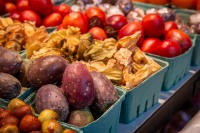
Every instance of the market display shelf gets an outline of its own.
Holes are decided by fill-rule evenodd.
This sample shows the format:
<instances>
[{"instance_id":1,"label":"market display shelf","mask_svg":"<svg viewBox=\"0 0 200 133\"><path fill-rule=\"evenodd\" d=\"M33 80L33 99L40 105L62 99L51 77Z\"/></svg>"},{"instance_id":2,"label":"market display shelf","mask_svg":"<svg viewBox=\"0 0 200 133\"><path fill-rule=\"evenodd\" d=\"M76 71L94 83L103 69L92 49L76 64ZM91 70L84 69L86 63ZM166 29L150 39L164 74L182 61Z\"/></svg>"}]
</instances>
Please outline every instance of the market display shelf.
<instances>
[{"instance_id":1,"label":"market display shelf","mask_svg":"<svg viewBox=\"0 0 200 133\"><path fill-rule=\"evenodd\" d=\"M199 87L194 87L196 82L200 76L200 66L196 66L198 67L190 67L190 69L189 73L184 76L170 91L161 91L159 101L160 102L137 118L132 122L129 124L124 124L120 123L118 127L118 133L150 133L155 132L163 125L168 121L174 112L175 112L191 97L199 91L200 90L194 89Z\"/></svg>"}]
</instances>

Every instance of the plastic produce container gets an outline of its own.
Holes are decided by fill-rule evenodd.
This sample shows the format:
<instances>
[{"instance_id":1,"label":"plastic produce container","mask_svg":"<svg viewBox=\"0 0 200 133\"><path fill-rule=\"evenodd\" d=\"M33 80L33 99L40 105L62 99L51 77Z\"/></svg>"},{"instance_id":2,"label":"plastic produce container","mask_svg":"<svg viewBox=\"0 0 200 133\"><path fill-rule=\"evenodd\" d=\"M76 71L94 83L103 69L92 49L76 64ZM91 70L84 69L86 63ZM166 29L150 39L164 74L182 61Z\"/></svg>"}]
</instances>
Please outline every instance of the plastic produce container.
<instances>
[{"instance_id":1,"label":"plastic produce container","mask_svg":"<svg viewBox=\"0 0 200 133\"><path fill-rule=\"evenodd\" d=\"M18 96L15 98L18 98L24 101L29 95L30 94L34 91L33 89L29 88L28 88ZM7 107L7 106L10 101L11 100L0 98L0 105L3 107Z\"/></svg>"},{"instance_id":2,"label":"plastic produce container","mask_svg":"<svg viewBox=\"0 0 200 133\"><path fill-rule=\"evenodd\" d=\"M163 67L158 71L145 80L140 84L134 88L133 88L126 93L125 99L122 103L121 113L120 118L120 122L123 123L127 123L125 124L132 122L135 118L139 117L142 113L146 111L150 108L154 106L158 101L165 73L166 72L168 67L168 63L159 59L154 58L154 62L155 61L160 65Z\"/></svg>"},{"instance_id":3,"label":"plastic produce container","mask_svg":"<svg viewBox=\"0 0 200 133\"><path fill-rule=\"evenodd\" d=\"M198 34L191 34L191 36L194 36L191 38L195 38L193 37L196 36L195 39L193 39L194 45L195 43L194 49L192 55L191 65L194 66L199 66L200 64L200 51L199 53L200 49L200 35ZM189 16L192 14L196 13L196 11L194 10L185 9L177 8L178 9L174 9L177 14L180 15L183 20L185 24L187 24ZM163 8L166 6L162 6L150 4L146 4L139 2L134 2L134 5L137 7L139 7L145 10L152 8L158 8L156 9Z\"/></svg>"},{"instance_id":4,"label":"plastic produce container","mask_svg":"<svg viewBox=\"0 0 200 133\"><path fill-rule=\"evenodd\" d=\"M164 91L168 91L179 81L189 72L189 70L191 63L192 58L193 50L195 46L195 41L196 36L191 36L193 44L191 48L186 52L176 57L172 58L163 57L161 56L147 53L147 55L160 59L169 63L169 66L167 71L164 77L163 85L162 86L162 90Z\"/></svg>"},{"instance_id":5,"label":"plastic produce container","mask_svg":"<svg viewBox=\"0 0 200 133\"><path fill-rule=\"evenodd\" d=\"M118 93L119 98L117 102L116 102L105 112L97 119L91 123L81 128L74 126L75 127L81 130L85 133L117 133L119 121L120 114L122 101L126 98L125 97L126 91L123 89L117 86L115 86ZM25 102L33 106L34 109L34 101L36 92L33 92L32 94L28 96L25 100ZM62 122L62 125L64 126L71 125L63 122Z\"/></svg>"},{"instance_id":6,"label":"plastic produce container","mask_svg":"<svg viewBox=\"0 0 200 133\"><path fill-rule=\"evenodd\" d=\"M192 58L191 65L195 66L199 66L200 64L200 51L199 53L200 49L200 35L198 34L192 34L192 36L196 36L195 44L193 53ZM180 15L183 20L186 25L187 23L190 15L191 15L197 12L193 10L183 9L176 9L176 13L179 15Z\"/></svg>"},{"instance_id":7,"label":"plastic produce container","mask_svg":"<svg viewBox=\"0 0 200 133\"><path fill-rule=\"evenodd\" d=\"M83 131L76 127L72 125L67 124L62 122L59 122L63 128L64 129L71 129L75 131L77 132L75 133L83 133ZM7 107L7 105L4 105L0 104L0 108L2 108L6 109Z\"/></svg>"},{"instance_id":8,"label":"plastic produce container","mask_svg":"<svg viewBox=\"0 0 200 133\"><path fill-rule=\"evenodd\" d=\"M65 129L71 129L75 131L77 132L75 133L83 133L83 131L79 128L76 127L72 125L61 122L60 123L64 130Z\"/></svg>"},{"instance_id":9,"label":"plastic produce container","mask_svg":"<svg viewBox=\"0 0 200 133\"><path fill-rule=\"evenodd\" d=\"M62 1L61 4L64 3L65 4L69 4L67 5L71 6L76 3L76 0L54 0L57 1Z\"/></svg>"},{"instance_id":10,"label":"plastic produce container","mask_svg":"<svg viewBox=\"0 0 200 133\"><path fill-rule=\"evenodd\" d=\"M158 9L166 7L167 6L162 5L158 5L146 3L138 2L133 1L134 5L134 6L139 7L145 10L152 8L157 8Z\"/></svg>"}]
</instances>

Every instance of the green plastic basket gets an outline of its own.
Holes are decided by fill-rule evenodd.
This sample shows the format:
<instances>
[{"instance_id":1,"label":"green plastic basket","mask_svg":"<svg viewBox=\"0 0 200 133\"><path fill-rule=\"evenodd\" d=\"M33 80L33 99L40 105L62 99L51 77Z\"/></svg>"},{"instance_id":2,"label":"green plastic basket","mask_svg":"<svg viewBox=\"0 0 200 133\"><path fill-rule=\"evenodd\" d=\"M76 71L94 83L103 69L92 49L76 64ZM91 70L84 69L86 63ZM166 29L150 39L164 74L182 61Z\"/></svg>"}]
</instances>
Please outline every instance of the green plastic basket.
<instances>
[{"instance_id":1,"label":"green plastic basket","mask_svg":"<svg viewBox=\"0 0 200 133\"><path fill-rule=\"evenodd\" d=\"M120 114L122 101L126 98L125 97L126 91L123 89L117 86L115 86L116 89L118 93L119 98L117 102L116 102L100 117L91 123L81 128L74 126L72 127L75 127L81 130L85 133L117 133L119 121ZM35 96L36 92L33 92L32 94L28 96L25 100L26 103L33 106L34 109L34 104ZM63 127L64 126L67 126L71 124L69 124L62 122Z\"/></svg>"},{"instance_id":2,"label":"green plastic basket","mask_svg":"<svg viewBox=\"0 0 200 133\"><path fill-rule=\"evenodd\" d=\"M59 122L63 128L64 129L71 129L75 131L77 132L75 133L83 133L83 131L75 126L65 123L61 122Z\"/></svg>"},{"instance_id":3,"label":"green plastic basket","mask_svg":"<svg viewBox=\"0 0 200 133\"><path fill-rule=\"evenodd\" d=\"M18 53L21 55L22 59L26 59L26 50L22 50Z\"/></svg>"},{"instance_id":4,"label":"green plastic basket","mask_svg":"<svg viewBox=\"0 0 200 133\"><path fill-rule=\"evenodd\" d=\"M62 122L59 122L63 128L64 129L71 129L72 130L77 132L75 133L83 133L83 131L76 127L72 125L67 124ZM0 108L2 108L7 109L7 105L4 105L0 104ZM36 116L38 116L37 113Z\"/></svg>"},{"instance_id":5,"label":"green plastic basket","mask_svg":"<svg viewBox=\"0 0 200 133\"><path fill-rule=\"evenodd\" d=\"M62 0L61 4L62 3L67 4L70 6L71 6L76 3L76 0Z\"/></svg>"},{"instance_id":6,"label":"green plastic basket","mask_svg":"<svg viewBox=\"0 0 200 133\"><path fill-rule=\"evenodd\" d=\"M134 6L139 7L145 10L146 12L147 9L154 8L158 9L166 7L167 6L160 5L156 5L147 3L137 2L134 1L133 4L134 2Z\"/></svg>"},{"instance_id":7,"label":"green plastic basket","mask_svg":"<svg viewBox=\"0 0 200 133\"><path fill-rule=\"evenodd\" d=\"M161 89L162 83L163 83L164 75L167 70L169 64L166 62L152 57L158 64L162 66L162 68L158 71L145 80L140 84L134 88L133 88L126 93L125 99L122 103L120 119L120 122L126 124L132 122L135 118L139 117L142 113L146 111L155 105L158 101Z\"/></svg>"},{"instance_id":8,"label":"green plastic basket","mask_svg":"<svg viewBox=\"0 0 200 133\"><path fill-rule=\"evenodd\" d=\"M193 52L191 64L193 66L199 66L200 64L200 51L199 53L200 49L200 35L198 34L193 34L191 35L196 36L194 49ZM195 13L197 11L192 10L182 9L176 9L176 13L179 15L180 15L186 25L188 22L188 20L190 15Z\"/></svg>"},{"instance_id":9,"label":"green plastic basket","mask_svg":"<svg viewBox=\"0 0 200 133\"><path fill-rule=\"evenodd\" d=\"M180 55L173 58L169 58L156 55L147 53L147 55L151 56L152 57L160 59L169 63L169 66L167 71L164 77L164 79L162 87L162 91L168 91L179 81L189 72L189 69L191 65L192 56L195 45L194 40L195 42L195 36L193 36L193 44L191 48L186 52L185 53Z\"/></svg>"},{"instance_id":10,"label":"green plastic basket","mask_svg":"<svg viewBox=\"0 0 200 133\"><path fill-rule=\"evenodd\" d=\"M15 98L18 98L22 100L25 100L29 95L30 94L34 91L33 89L29 88L28 88L18 96ZM10 101L11 100L0 98L0 105L6 108Z\"/></svg>"}]
</instances>

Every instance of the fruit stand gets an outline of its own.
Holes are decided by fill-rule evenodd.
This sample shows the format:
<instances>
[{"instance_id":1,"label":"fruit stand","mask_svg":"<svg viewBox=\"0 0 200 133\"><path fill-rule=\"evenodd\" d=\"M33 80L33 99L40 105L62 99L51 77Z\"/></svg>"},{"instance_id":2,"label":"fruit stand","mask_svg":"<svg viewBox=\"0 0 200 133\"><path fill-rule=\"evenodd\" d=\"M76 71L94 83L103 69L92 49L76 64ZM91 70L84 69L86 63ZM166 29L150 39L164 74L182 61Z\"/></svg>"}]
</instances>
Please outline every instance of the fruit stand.
<instances>
[{"instance_id":1,"label":"fruit stand","mask_svg":"<svg viewBox=\"0 0 200 133\"><path fill-rule=\"evenodd\" d=\"M166 0L161 2L156 0L112 0L108 1L68 0L0 0L0 37L0 132L7 132L11 130L17 132L49 132L54 131L60 133L130 133L134 132L139 133L147 133L151 132L164 133L170 131L169 122L180 124L177 131L183 128L200 107L191 109L188 116L180 115L186 121L178 121L180 116L174 117L177 111L187 106L188 102L191 102L189 106L196 104L200 101L200 61L200 47L199 43L200 37L200 20L196 20L200 15L195 13L195 8L199 9L200 1L196 0L190 0L189 5L181 4L176 0Z\"/></svg>"}]
</instances>

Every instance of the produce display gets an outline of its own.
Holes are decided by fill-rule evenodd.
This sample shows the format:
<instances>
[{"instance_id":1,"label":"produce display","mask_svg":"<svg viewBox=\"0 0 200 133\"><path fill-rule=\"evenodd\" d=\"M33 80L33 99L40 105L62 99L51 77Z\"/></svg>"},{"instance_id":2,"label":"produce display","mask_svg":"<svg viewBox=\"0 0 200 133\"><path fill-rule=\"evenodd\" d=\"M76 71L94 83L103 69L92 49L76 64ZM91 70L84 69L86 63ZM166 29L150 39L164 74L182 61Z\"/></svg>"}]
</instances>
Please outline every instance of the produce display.
<instances>
[{"instance_id":1,"label":"produce display","mask_svg":"<svg viewBox=\"0 0 200 133\"><path fill-rule=\"evenodd\" d=\"M63 128L61 124L59 123L58 119L58 115L55 111L48 109L43 110L38 116L35 116L35 112L33 108L20 99L15 98L11 100L8 105L7 108L0 108L0 132L4 133L11 132L19 133L22 132L31 132L46 133L50 132L65 133L75 133L77 132L72 129L68 128L68 129Z\"/></svg>"},{"instance_id":2,"label":"produce display","mask_svg":"<svg viewBox=\"0 0 200 133\"><path fill-rule=\"evenodd\" d=\"M195 33L199 33L199 14L197 13L190 16L187 25L174 9L164 7L160 8L143 9L135 5L133 0L103 1L99 1L77 0L76 3L70 6L66 4L56 4L51 0L1 0L0 5L0 23L0 98L9 102L8 106L0 109L0 132L43 132L76 133L70 129L65 129L65 126L71 125L79 129L85 130L84 128L91 125L103 117L114 107L119 108L116 104L123 99L124 95L120 94L119 88L125 91L129 98L127 104L123 103L122 113L126 112L126 118L120 118L123 122L128 123L157 102L157 89L161 89L162 83L156 85L153 94L149 94L151 100L143 98L140 102L134 104L136 109L129 109L129 105L132 99L134 93L138 94L142 93L132 91L145 81L150 77L152 79L156 77L173 80L173 83L168 84L164 81L162 86L168 89L178 81L188 70L192 55L193 41L190 36ZM166 0L162 1L156 0L135 0L141 2L147 2L152 4L173 5L172 7L195 8L192 0L188 1L187 6L182 6L178 0ZM185 58L186 64L182 63L184 70L175 72L171 69L174 61L178 63L180 58ZM20 101L19 96L25 92L27 88L32 89L33 93L26 94L26 98ZM159 62L159 59L164 59L166 63ZM135 113L134 116L129 114L129 110ZM53 28L54 31L48 31L48 28ZM141 104L141 109L138 109L138 103ZM157 72L162 70L161 76ZM168 74L168 71L176 74ZM152 78L152 74L157 76ZM121 113L118 113L117 119ZM170 78L170 75L175 76Z\"/></svg>"},{"instance_id":3,"label":"produce display","mask_svg":"<svg viewBox=\"0 0 200 133\"><path fill-rule=\"evenodd\" d=\"M35 23L29 22L22 23L16 20L14 20L10 18L9 17L5 18L0 17L0 25L1 29L0 32L0 46L2 46L6 48L7 49L9 49L20 52L20 51L25 49L26 48L26 44L27 40L32 34L38 30L34 24ZM40 27L43 28L45 27Z\"/></svg>"},{"instance_id":4,"label":"produce display","mask_svg":"<svg viewBox=\"0 0 200 133\"><path fill-rule=\"evenodd\" d=\"M119 99L118 95L113 84L109 79L122 86L127 89L131 89L139 84L149 76L159 70L162 67L159 65L140 51L136 44L141 32L136 33L131 36L125 36L118 40L111 38L103 40L99 40L93 39L92 33L81 34L79 28L71 27L67 29L63 29L53 32L49 36L44 28L38 28L37 31L28 38L26 44L27 59L22 60L20 64L20 69L16 72L24 75L18 75L24 83L36 90L35 103L34 107L38 114L45 109L51 109L57 112L58 116L58 120L66 122L68 116L71 120L67 123L76 124L77 121L73 122L73 117L77 118L78 113L82 114L82 109L89 108L91 109L86 111L88 116L80 120L76 126L84 126L95 120L99 117L112 105ZM123 56L123 52L128 52L128 57ZM79 112L74 114L69 107L75 108L74 112ZM87 121L84 119L89 119L87 123L81 124ZM96 54L102 55L97 58ZM15 52L18 56L20 54ZM95 64L98 64L97 68ZM23 66L23 70L21 70Z\"/></svg>"},{"instance_id":5,"label":"produce display","mask_svg":"<svg viewBox=\"0 0 200 133\"><path fill-rule=\"evenodd\" d=\"M34 21L37 27L43 25L46 27L52 27L57 26L61 24L64 16L70 12L70 7L66 4L61 4L57 5L55 4L50 0L12 0L6 1L8 0L2 0L0 4L0 14L3 15L7 13L9 17L14 18L12 19L18 20L22 22L29 21Z\"/></svg>"},{"instance_id":6,"label":"produce display","mask_svg":"<svg viewBox=\"0 0 200 133\"><path fill-rule=\"evenodd\" d=\"M139 40L137 44L140 48L146 52L150 51L155 53L152 54L157 54L161 56L168 57L174 57L186 52L192 46L192 42L189 36L185 33L180 30L187 32L192 32L190 28L183 23L180 17L176 14L174 10L168 8L164 8L158 9L154 8L146 10L146 11L141 8L136 6L130 1L119 1L114 4L117 6L114 6L109 3L89 3L85 1L77 1L77 3L71 6L71 12L67 15L62 24L62 28L67 28L68 25L80 27L82 34L89 30L90 33L92 33L95 39L103 40L109 37L113 37L119 39L122 37L133 34L138 31L140 31L141 35ZM157 48L157 46L151 44L154 50L149 50L147 43L145 42L144 46L142 46L143 41L149 38L156 38L161 40L162 44ZM69 16L75 16L75 14L79 14L77 18L71 17ZM173 29L179 29L177 30L173 30L173 32L168 32ZM79 20L77 24L73 22ZM112 12L109 11L113 8L114 8ZM88 21L84 19L87 17ZM154 52L158 51L158 53Z\"/></svg>"},{"instance_id":7,"label":"produce display","mask_svg":"<svg viewBox=\"0 0 200 133\"><path fill-rule=\"evenodd\" d=\"M66 31L65 29L53 32L43 41L38 41L40 37L37 32L33 36L34 39L30 38L32 41L27 42L27 58L33 59L41 57L48 55L60 55L67 59L70 63L77 60L81 60L85 61L84 63L89 69L101 72L106 75L109 79L118 84L125 87L126 89L130 89L136 86L140 83L150 75L154 73L161 68L153 60L149 58L143 53L140 50L136 45L138 39L140 35L140 33L133 34L132 36L127 36L122 38L117 41L113 38L109 38L102 41L93 39L91 33L81 34L78 28L70 27ZM122 53L127 53L126 56ZM131 65L133 62L133 66Z\"/></svg>"}]
</instances>

